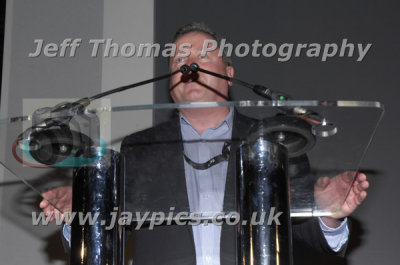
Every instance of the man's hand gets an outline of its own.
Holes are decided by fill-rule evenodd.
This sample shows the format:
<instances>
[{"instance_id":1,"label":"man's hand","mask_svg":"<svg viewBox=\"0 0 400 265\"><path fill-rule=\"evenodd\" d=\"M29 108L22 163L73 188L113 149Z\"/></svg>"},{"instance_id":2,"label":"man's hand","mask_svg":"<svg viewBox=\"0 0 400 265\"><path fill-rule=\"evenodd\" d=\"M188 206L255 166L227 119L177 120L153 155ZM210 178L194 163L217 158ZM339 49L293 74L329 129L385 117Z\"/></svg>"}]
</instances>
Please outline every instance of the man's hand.
<instances>
[{"instance_id":1,"label":"man's hand","mask_svg":"<svg viewBox=\"0 0 400 265\"><path fill-rule=\"evenodd\" d=\"M41 201L39 205L47 217L52 214L50 221L54 221L56 214L60 214L60 218L66 218L66 213L70 213L72 209L72 186L65 186L46 191L41 195L46 199ZM57 210L59 209L62 211L61 213ZM54 204L58 209L53 206ZM50 201L53 205L48 202Z\"/></svg>"},{"instance_id":2,"label":"man's hand","mask_svg":"<svg viewBox=\"0 0 400 265\"><path fill-rule=\"evenodd\" d=\"M328 226L334 228L340 225L339 219L349 216L362 202L366 198L367 194L366 190L369 186L369 182L368 182L365 174L359 173L352 171L346 171L332 178L327 177L319 178L314 187L314 194L317 205L323 209L332 212L332 215L328 217L322 217L323 222ZM353 179L354 174L358 175Z\"/></svg>"}]
</instances>

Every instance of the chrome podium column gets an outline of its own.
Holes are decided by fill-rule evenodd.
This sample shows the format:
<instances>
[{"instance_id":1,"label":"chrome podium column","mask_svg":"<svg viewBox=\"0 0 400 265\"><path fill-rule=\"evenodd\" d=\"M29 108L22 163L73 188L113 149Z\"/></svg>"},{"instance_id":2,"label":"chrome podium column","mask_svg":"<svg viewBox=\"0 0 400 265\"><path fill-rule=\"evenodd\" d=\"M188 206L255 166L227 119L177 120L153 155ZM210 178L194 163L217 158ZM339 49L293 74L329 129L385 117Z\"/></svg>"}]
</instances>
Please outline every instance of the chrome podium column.
<instances>
[{"instance_id":1,"label":"chrome podium column","mask_svg":"<svg viewBox=\"0 0 400 265\"><path fill-rule=\"evenodd\" d=\"M88 220L83 224L80 224L78 216L75 217L72 223L70 264L75 265L81 264L90 265L116 265L121 263L121 257L120 253L121 247L118 225L119 190L118 165L119 154L117 152L108 150L107 153L91 164L80 168L75 171L73 183L73 212L80 213L84 216L87 214L91 214L93 218L98 215L96 219L91 225Z\"/></svg>"},{"instance_id":2,"label":"chrome podium column","mask_svg":"<svg viewBox=\"0 0 400 265\"><path fill-rule=\"evenodd\" d=\"M260 137L254 141L243 144L238 151L238 190L237 194L241 221L246 220L247 223L238 226L238 259L240 265L292 265L292 247L288 181L287 168L288 155L285 147ZM265 220L260 223L252 223L251 220L259 221L263 213L265 214ZM253 216L257 216L254 220Z\"/></svg>"}]
</instances>

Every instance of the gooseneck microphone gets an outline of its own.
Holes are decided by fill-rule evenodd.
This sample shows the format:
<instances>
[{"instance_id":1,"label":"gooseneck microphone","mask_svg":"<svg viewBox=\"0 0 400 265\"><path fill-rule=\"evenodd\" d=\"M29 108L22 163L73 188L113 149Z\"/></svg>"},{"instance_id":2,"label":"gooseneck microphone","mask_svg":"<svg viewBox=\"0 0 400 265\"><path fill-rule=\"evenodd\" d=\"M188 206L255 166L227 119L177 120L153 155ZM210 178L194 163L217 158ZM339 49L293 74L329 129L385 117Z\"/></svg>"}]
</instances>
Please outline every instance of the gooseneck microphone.
<instances>
[{"instance_id":1,"label":"gooseneck microphone","mask_svg":"<svg viewBox=\"0 0 400 265\"><path fill-rule=\"evenodd\" d=\"M337 128L332 124L327 122L325 118L318 113L314 111L309 110L302 107L288 107L280 106L275 108L284 114L294 115L314 125L313 130L313 134L323 137L327 137L336 134ZM254 85L235 78L223 75L200 68L197 63L192 63L189 68L191 72L202 72L243 86L252 89L253 92L261 96L270 100L277 100L282 101L291 99L291 97L285 93L271 90L271 89L261 85ZM321 127L318 129L322 132L314 132L315 127ZM186 65L183 66L187 69Z\"/></svg>"},{"instance_id":2,"label":"gooseneck microphone","mask_svg":"<svg viewBox=\"0 0 400 265\"><path fill-rule=\"evenodd\" d=\"M213 72L200 68L197 63L192 63L189 67L191 71L195 73L197 72L201 72L238 84L251 89L255 93L261 96L270 100L289 100L292 98L285 93L271 90L271 89L261 85L254 85L236 78L230 77ZM281 112L286 114L291 113L297 115L302 115L306 116L312 120L316 123L322 123L322 118L317 113L310 111L300 107L293 107L295 108L281 106L276 108ZM183 66L186 70L186 65Z\"/></svg>"},{"instance_id":3,"label":"gooseneck microphone","mask_svg":"<svg viewBox=\"0 0 400 265\"><path fill-rule=\"evenodd\" d=\"M128 89L144 85L151 83L168 78L180 72L183 74L187 74L191 71L190 70L189 66L185 65L183 65L177 70L171 73L167 74L157 77L146 80L132 84L124 86L119 87L111 90L100 93L89 98L88 97L89 101L91 101L108 95L116 93L121 92Z\"/></svg>"},{"instance_id":4,"label":"gooseneck microphone","mask_svg":"<svg viewBox=\"0 0 400 265\"><path fill-rule=\"evenodd\" d=\"M265 98L272 100L287 100L291 98L286 94L281 92L273 91L271 89L261 85L254 85L244 81L231 77L230 77L216 73L200 68L198 64L193 62L190 66L190 70L195 73L196 72L202 72L222 79L233 82L233 83L241 85L248 88L252 89L253 92Z\"/></svg>"}]
</instances>

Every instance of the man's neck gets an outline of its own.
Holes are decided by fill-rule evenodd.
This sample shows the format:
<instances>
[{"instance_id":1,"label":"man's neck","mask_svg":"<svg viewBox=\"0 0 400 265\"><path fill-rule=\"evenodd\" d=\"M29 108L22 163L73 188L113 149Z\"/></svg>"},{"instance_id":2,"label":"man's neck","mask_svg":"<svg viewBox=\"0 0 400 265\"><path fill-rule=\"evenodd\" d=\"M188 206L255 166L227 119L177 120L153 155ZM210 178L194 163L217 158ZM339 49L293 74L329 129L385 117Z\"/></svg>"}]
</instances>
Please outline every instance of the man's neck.
<instances>
[{"instance_id":1,"label":"man's neck","mask_svg":"<svg viewBox=\"0 0 400 265\"><path fill-rule=\"evenodd\" d=\"M207 129L217 127L226 117L230 111L228 107L218 107L214 108L204 108L184 109L179 110L189 123L201 134Z\"/></svg>"}]
</instances>

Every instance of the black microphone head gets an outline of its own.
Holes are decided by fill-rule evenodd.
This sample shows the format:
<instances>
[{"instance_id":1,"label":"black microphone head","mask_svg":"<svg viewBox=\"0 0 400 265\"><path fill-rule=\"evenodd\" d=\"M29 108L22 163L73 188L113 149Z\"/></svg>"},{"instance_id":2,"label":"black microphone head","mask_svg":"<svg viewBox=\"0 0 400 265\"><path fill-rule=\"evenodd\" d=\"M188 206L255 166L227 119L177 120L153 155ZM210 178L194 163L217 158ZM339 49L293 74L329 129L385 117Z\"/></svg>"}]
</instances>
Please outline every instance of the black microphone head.
<instances>
[{"instance_id":1,"label":"black microphone head","mask_svg":"<svg viewBox=\"0 0 400 265\"><path fill-rule=\"evenodd\" d=\"M182 65L180 68L180 72L185 75L189 73L191 70L189 66L185 64L186 65Z\"/></svg>"},{"instance_id":2,"label":"black microphone head","mask_svg":"<svg viewBox=\"0 0 400 265\"><path fill-rule=\"evenodd\" d=\"M190 70L193 72L197 72L199 69L199 65L196 63L192 63L190 66Z\"/></svg>"},{"instance_id":3,"label":"black microphone head","mask_svg":"<svg viewBox=\"0 0 400 265\"><path fill-rule=\"evenodd\" d=\"M272 96L272 91L269 89L261 85L254 85L253 90L253 92L263 97L271 100L273 99Z\"/></svg>"}]
</instances>

